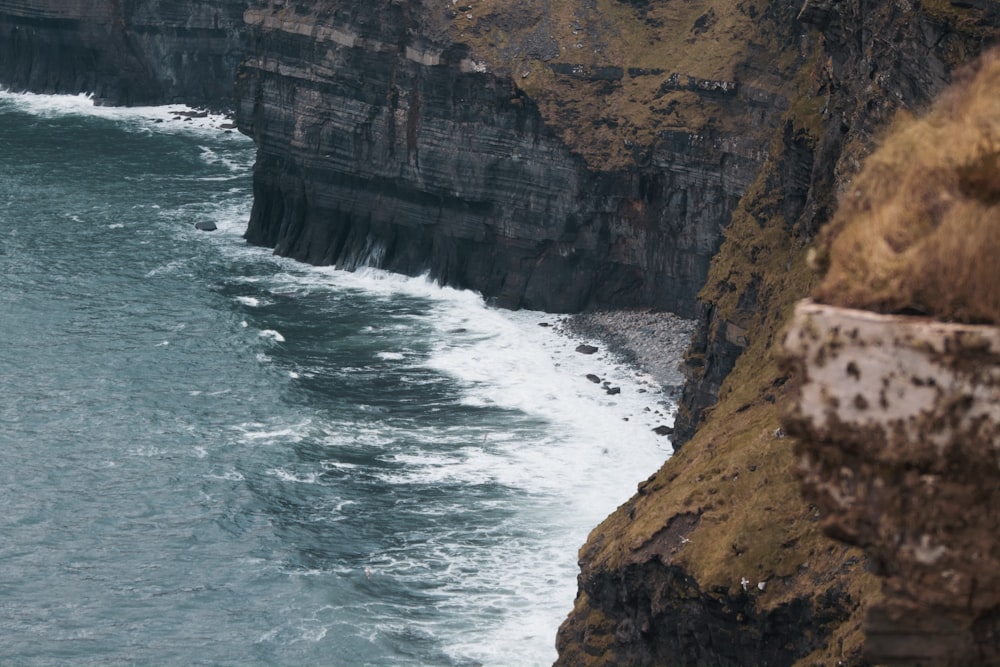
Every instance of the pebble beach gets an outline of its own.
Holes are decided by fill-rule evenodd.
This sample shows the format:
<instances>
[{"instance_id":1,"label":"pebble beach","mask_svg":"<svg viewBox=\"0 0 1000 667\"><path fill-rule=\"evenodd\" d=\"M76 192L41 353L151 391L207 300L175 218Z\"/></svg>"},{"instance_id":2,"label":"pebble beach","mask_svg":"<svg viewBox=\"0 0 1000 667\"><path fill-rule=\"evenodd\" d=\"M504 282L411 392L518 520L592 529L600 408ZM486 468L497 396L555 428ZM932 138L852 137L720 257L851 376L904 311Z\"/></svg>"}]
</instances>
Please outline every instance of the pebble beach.
<instances>
[{"instance_id":1,"label":"pebble beach","mask_svg":"<svg viewBox=\"0 0 1000 667\"><path fill-rule=\"evenodd\" d=\"M697 322L682 318L672 313L638 310L616 310L612 311L597 311L572 315L562 319L555 325L557 329L569 337L592 343L619 357L623 363L633 366L647 374L670 396L678 395L684 380L681 365Z\"/></svg>"}]
</instances>

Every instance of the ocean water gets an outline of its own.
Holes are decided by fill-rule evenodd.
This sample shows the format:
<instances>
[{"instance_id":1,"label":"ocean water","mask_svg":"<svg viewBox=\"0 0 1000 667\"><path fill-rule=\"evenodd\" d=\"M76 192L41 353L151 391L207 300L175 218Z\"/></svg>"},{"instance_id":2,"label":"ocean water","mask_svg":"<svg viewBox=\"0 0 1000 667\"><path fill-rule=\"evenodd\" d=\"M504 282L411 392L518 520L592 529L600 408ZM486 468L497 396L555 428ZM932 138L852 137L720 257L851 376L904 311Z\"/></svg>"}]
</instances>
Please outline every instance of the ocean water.
<instances>
[{"instance_id":1,"label":"ocean water","mask_svg":"<svg viewBox=\"0 0 1000 667\"><path fill-rule=\"evenodd\" d=\"M375 271L349 273L297 264L241 240L251 204L252 142L210 118L185 120L178 108L96 109L86 98L0 94L0 620L0 665L546 665L555 660L554 633L574 602L577 551L591 530L670 455L669 441L650 432L673 409L648 381L604 355L584 356L549 326L555 316L489 309L477 295ZM612 397L582 376L596 372L624 389ZM216 233L195 230L199 221L216 222Z\"/></svg>"}]
</instances>

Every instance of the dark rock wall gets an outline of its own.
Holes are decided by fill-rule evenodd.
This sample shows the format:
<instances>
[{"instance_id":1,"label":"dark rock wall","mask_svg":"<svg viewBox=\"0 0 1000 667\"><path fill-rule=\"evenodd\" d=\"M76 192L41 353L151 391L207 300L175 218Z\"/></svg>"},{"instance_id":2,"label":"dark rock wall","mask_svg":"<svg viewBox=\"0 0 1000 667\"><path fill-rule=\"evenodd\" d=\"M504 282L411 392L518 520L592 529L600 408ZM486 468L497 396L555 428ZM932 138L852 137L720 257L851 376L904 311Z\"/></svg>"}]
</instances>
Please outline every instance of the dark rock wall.
<instances>
[{"instance_id":1,"label":"dark rock wall","mask_svg":"<svg viewBox=\"0 0 1000 667\"><path fill-rule=\"evenodd\" d=\"M892 0L806 0L799 15L803 31L812 30L821 35L823 50L810 76L810 97L818 111L817 124L797 137L782 137L782 175L770 180L777 197L761 201L749 214L764 218L781 217L789 235L807 244L832 214L838 196L897 112L921 111L947 85L955 68L971 60L995 39L1000 21L1000 7L995 3L926 2L922 5ZM684 444L694 434L705 410L715 403L720 386L749 342L746 332L761 315L771 312L767 297L776 291L760 288L767 278L762 271L748 272L733 282L733 261L724 259L707 281L699 310L699 325L687 364L687 380L676 425L675 446ZM797 285L797 294L804 297L810 284Z\"/></svg>"},{"instance_id":2,"label":"dark rock wall","mask_svg":"<svg viewBox=\"0 0 1000 667\"><path fill-rule=\"evenodd\" d=\"M580 555L579 592L574 610L559 631L560 665L863 664L864 620L883 594L872 572L884 566L868 560L860 550L835 544L820 531L821 508L800 497L795 479L802 469L792 453L794 441L780 429L779 407L795 383L775 364L773 348L796 300L808 294L816 279L806 260L809 245L847 189L860 164L897 113L919 111L945 87L955 71L1000 35L996 3L903 2L887 1L803 2L795 31L809 55L803 63L781 127L769 148L769 157L738 205L700 296L700 325L688 357L688 378L674 443L684 445L657 473L639 485L638 493L592 532ZM772 652L768 638L776 629L775 620L788 608L808 619L793 629L796 639L785 653ZM728 611L710 616L708 637L684 624L684 618L713 609ZM874 615L870 627L885 645L901 637L888 631L894 621ZM931 643L944 632L915 624L905 642L923 632ZM666 581L695 581L697 586L665 585Z\"/></svg>"},{"instance_id":3,"label":"dark rock wall","mask_svg":"<svg viewBox=\"0 0 1000 667\"><path fill-rule=\"evenodd\" d=\"M47 93L93 93L100 103L129 105L175 102L210 105L221 108L231 106L234 75L244 49L243 11L250 0L0 0L0 84L11 89Z\"/></svg>"},{"instance_id":4,"label":"dark rock wall","mask_svg":"<svg viewBox=\"0 0 1000 667\"><path fill-rule=\"evenodd\" d=\"M477 290L499 305L565 312L596 306L651 306L693 316L694 301L728 217L766 153L760 139L720 132L664 131L639 166L606 171L592 168L563 141L540 114L536 103L509 78L486 72L469 51L435 28L432 11L419 3L382 2L318 2L306 8L261 2L247 14L252 46L238 78L238 120L241 130L254 137L260 149L255 174L255 205L246 238L301 260L350 268L365 264L413 275L427 272L442 283ZM742 108L767 105L734 94L731 103Z\"/></svg>"}]
</instances>

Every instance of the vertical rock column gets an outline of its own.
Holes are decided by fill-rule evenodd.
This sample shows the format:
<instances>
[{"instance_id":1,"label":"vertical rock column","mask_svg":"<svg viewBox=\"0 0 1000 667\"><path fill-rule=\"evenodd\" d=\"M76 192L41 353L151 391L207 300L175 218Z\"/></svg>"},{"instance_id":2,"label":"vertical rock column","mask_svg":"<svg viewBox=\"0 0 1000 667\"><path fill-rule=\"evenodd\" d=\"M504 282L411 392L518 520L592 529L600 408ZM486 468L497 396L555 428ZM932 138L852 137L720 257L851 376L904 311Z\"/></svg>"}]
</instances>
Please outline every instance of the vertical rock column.
<instances>
[{"instance_id":1,"label":"vertical rock column","mask_svg":"<svg viewBox=\"0 0 1000 667\"><path fill-rule=\"evenodd\" d=\"M785 340L786 365L799 382L794 403L784 420L786 430L799 438L796 448L803 493L823 511L823 529L833 537L865 548L883 582L884 601L870 610L866 627L866 657L878 664L935 665L997 664L1000 660L1000 348L1000 327L942 323L926 318L894 316L804 302L799 304Z\"/></svg>"}]
</instances>

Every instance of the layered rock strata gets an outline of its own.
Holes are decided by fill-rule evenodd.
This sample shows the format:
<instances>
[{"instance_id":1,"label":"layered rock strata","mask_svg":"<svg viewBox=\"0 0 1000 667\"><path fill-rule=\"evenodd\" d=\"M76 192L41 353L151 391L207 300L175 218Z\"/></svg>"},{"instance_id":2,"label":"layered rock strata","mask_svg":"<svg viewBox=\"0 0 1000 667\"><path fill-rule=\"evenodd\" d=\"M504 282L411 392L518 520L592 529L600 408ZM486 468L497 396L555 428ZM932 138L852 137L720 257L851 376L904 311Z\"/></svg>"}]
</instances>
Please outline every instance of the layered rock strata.
<instances>
[{"instance_id":1,"label":"layered rock strata","mask_svg":"<svg viewBox=\"0 0 1000 667\"><path fill-rule=\"evenodd\" d=\"M250 241L309 262L353 268L365 264L409 274L427 273L445 284L474 289L501 306L564 312L599 306L647 306L689 315L728 217L767 153L763 136L712 126L662 128L650 142L629 149L630 157L601 160L583 133L568 142L586 110L570 109L581 101L525 91L526 80L504 72L497 49L473 50L449 22L469 20L422 3L380 3L318 2L308 7L284 2L258 3L246 13L252 45L238 78L238 124L260 147L255 173L255 205L247 234ZM721 108L755 112L764 126L781 99L749 87L744 92L722 84L681 91L719 116ZM589 99L593 84L620 90L629 80L625 70L553 65L542 76L557 77L568 90ZM517 3L497 11L509 17L522 7Z\"/></svg>"},{"instance_id":2,"label":"layered rock strata","mask_svg":"<svg viewBox=\"0 0 1000 667\"><path fill-rule=\"evenodd\" d=\"M234 75L244 49L243 12L249 0L0 0L0 85L13 89L45 93L93 93L98 103L135 105L179 102L223 108L231 106Z\"/></svg>"}]
</instances>

